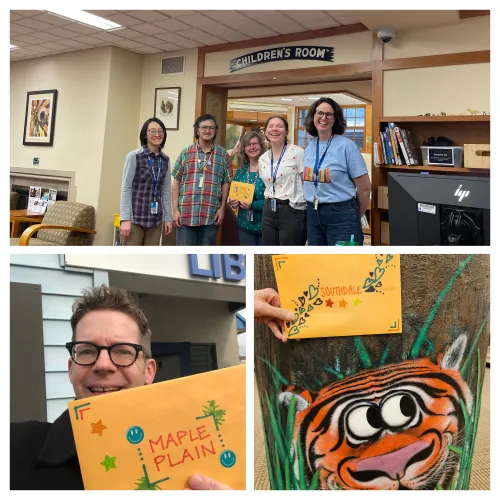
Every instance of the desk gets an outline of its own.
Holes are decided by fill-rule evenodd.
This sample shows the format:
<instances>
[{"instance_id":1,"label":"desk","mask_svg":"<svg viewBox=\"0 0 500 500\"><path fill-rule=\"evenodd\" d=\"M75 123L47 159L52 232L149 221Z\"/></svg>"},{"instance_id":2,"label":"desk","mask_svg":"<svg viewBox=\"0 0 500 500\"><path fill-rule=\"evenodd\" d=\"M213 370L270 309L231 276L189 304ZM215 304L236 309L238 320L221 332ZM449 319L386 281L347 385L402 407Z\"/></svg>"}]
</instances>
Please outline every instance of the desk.
<instances>
[{"instance_id":1,"label":"desk","mask_svg":"<svg viewBox=\"0 0 500 500\"><path fill-rule=\"evenodd\" d=\"M10 221L12 224L11 234L11 238L15 238L18 237L19 225L20 222L28 222L29 225L41 223L43 219L44 215L42 214L34 213L30 212L28 215L28 211L26 209L22 210L10 210Z\"/></svg>"}]
</instances>

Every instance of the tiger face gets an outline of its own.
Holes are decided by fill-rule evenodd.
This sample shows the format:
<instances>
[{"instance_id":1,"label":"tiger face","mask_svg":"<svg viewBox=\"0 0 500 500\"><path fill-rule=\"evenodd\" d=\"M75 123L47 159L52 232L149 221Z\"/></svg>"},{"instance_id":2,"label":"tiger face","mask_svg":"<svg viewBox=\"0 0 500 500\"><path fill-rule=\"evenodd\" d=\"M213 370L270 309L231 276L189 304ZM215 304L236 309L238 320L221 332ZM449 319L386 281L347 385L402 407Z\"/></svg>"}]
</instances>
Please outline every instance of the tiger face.
<instances>
[{"instance_id":1,"label":"tiger face","mask_svg":"<svg viewBox=\"0 0 500 500\"><path fill-rule=\"evenodd\" d=\"M438 484L446 489L457 471L458 456L448 448L452 444L460 446L463 436L464 421L460 401L464 402L470 414L473 396L458 370L465 349L466 335L461 335L444 355L439 355L437 365L428 358L388 365L383 368L363 371L323 388L316 395L292 387L281 393L278 400L287 407L294 398L296 411L294 435L295 458L300 444L308 479L319 469L320 489L434 489ZM294 468L298 476L298 460Z\"/></svg>"}]
</instances>

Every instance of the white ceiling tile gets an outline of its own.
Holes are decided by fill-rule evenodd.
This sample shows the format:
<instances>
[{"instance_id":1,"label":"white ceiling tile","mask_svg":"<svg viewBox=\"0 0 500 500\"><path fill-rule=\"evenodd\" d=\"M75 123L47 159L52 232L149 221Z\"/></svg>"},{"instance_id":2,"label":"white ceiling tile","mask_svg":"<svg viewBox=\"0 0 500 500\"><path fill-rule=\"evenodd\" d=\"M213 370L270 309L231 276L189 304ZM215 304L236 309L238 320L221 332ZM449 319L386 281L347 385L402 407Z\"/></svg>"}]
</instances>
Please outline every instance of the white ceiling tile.
<instances>
[{"instance_id":1,"label":"white ceiling tile","mask_svg":"<svg viewBox=\"0 0 500 500\"><path fill-rule=\"evenodd\" d=\"M69 48L65 45L57 43L52 42L48 42L48 43L41 44L40 46L48 48L52 50L59 51L64 51L68 49Z\"/></svg>"},{"instance_id":2,"label":"white ceiling tile","mask_svg":"<svg viewBox=\"0 0 500 500\"><path fill-rule=\"evenodd\" d=\"M75 22L70 25L65 27L66 28L79 34L85 35L89 35L101 32L103 30L78 23Z\"/></svg>"},{"instance_id":3,"label":"white ceiling tile","mask_svg":"<svg viewBox=\"0 0 500 500\"><path fill-rule=\"evenodd\" d=\"M162 28L165 30L170 31L177 31L190 28L190 26L175 19L166 19L166 20L154 22L153 24Z\"/></svg>"},{"instance_id":4,"label":"white ceiling tile","mask_svg":"<svg viewBox=\"0 0 500 500\"><path fill-rule=\"evenodd\" d=\"M27 42L20 40L12 38L10 40L10 44L15 46L21 48L25 46L30 45L33 43L31 42Z\"/></svg>"},{"instance_id":5,"label":"white ceiling tile","mask_svg":"<svg viewBox=\"0 0 500 500\"><path fill-rule=\"evenodd\" d=\"M61 39L60 37L46 32L35 31L37 32L32 32L31 35L36 37L44 41L48 42L57 41Z\"/></svg>"},{"instance_id":6,"label":"white ceiling tile","mask_svg":"<svg viewBox=\"0 0 500 500\"><path fill-rule=\"evenodd\" d=\"M151 36L144 36L133 40L135 41L142 44L151 46L155 46L164 43L163 41Z\"/></svg>"},{"instance_id":7,"label":"white ceiling tile","mask_svg":"<svg viewBox=\"0 0 500 500\"><path fill-rule=\"evenodd\" d=\"M178 32L178 34L184 37L188 38L192 40L202 42L200 43L205 44L203 38L206 36L210 36L203 32L198 29L192 28L190 29L189 29Z\"/></svg>"},{"instance_id":8,"label":"white ceiling tile","mask_svg":"<svg viewBox=\"0 0 500 500\"><path fill-rule=\"evenodd\" d=\"M226 43L226 41L222 39L215 36L210 35L206 35L202 38L204 39L199 40L202 44L207 45L215 45L222 44Z\"/></svg>"},{"instance_id":9,"label":"white ceiling tile","mask_svg":"<svg viewBox=\"0 0 500 500\"><path fill-rule=\"evenodd\" d=\"M195 13L195 11L189 10L184 11L180 10L172 10L170 11L166 10L162 10L158 12L160 12L168 16L169 17L175 18Z\"/></svg>"},{"instance_id":10,"label":"white ceiling tile","mask_svg":"<svg viewBox=\"0 0 500 500\"><path fill-rule=\"evenodd\" d=\"M31 35L22 35L14 37L17 38L15 39L29 44L38 44L42 42L42 40L30 34Z\"/></svg>"},{"instance_id":11,"label":"white ceiling tile","mask_svg":"<svg viewBox=\"0 0 500 500\"><path fill-rule=\"evenodd\" d=\"M323 18L319 19L308 19L301 22L311 30L315 30L338 26L341 24L328 16L324 16Z\"/></svg>"},{"instance_id":12,"label":"white ceiling tile","mask_svg":"<svg viewBox=\"0 0 500 500\"><path fill-rule=\"evenodd\" d=\"M296 24L292 23L288 24L289 23L283 23L281 24L272 28L272 29L276 31L280 34L287 34L308 31L308 27L302 27Z\"/></svg>"},{"instance_id":13,"label":"white ceiling tile","mask_svg":"<svg viewBox=\"0 0 500 500\"><path fill-rule=\"evenodd\" d=\"M23 17L20 15L16 14L11 11L10 14L10 20L13 21L18 20L16 19L20 19Z\"/></svg>"},{"instance_id":14,"label":"white ceiling tile","mask_svg":"<svg viewBox=\"0 0 500 500\"><path fill-rule=\"evenodd\" d=\"M265 27L260 24L249 19L243 23L239 26L239 30L245 34L252 37L259 38L277 35L277 32Z\"/></svg>"},{"instance_id":15,"label":"white ceiling tile","mask_svg":"<svg viewBox=\"0 0 500 500\"><path fill-rule=\"evenodd\" d=\"M217 36L220 38L230 42L235 42L249 39L249 37L240 32L234 30L226 27L221 28L221 24L217 24L211 28L206 26L201 29L206 32L213 35Z\"/></svg>"},{"instance_id":16,"label":"white ceiling tile","mask_svg":"<svg viewBox=\"0 0 500 500\"><path fill-rule=\"evenodd\" d=\"M138 49L140 48L135 49L136 52L144 53L149 54L161 53L162 51L156 47L144 46L145 47Z\"/></svg>"},{"instance_id":17,"label":"white ceiling tile","mask_svg":"<svg viewBox=\"0 0 500 500\"><path fill-rule=\"evenodd\" d=\"M120 25L125 27L143 23L143 20L121 13L120 13L113 15L106 18L110 20L111 21L120 24Z\"/></svg>"},{"instance_id":18,"label":"white ceiling tile","mask_svg":"<svg viewBox=\"0 0 500 500\"><path fill-rule=\"evenodd\" d=\"M90 43L86 43L82 41L70 39L64 39L57 43L64 45L70 48L80 49L84 48L88 48L96 42L102 42L97 39L93 40L90 41ZM78 38L88 39L86 38L91 39L91 37L80 37Z\"/></svg>"},{"instance_id":19,"label":"white ceiling tile","mask_svg":"<svg viewBox=\"0 0 500 500\"><path fill-rule=\"evenodd\" d=\"M61 26L69 24L73 22L73 21L63 18L54 14L48 13L43 13L32 17L32 19L46 23L50 25L59 26Z\"/></svg>"},{"instance_id":20,"label":"white ceiling tile","mask_svg":"<svg viewBox=\"0 0 500 500\"><path fill-rule=\"evenodd\" d=\"M17 15L24 17L30 17L43 13L43 11L39 10L14 10L10 11Z\"/></svg>"},{"instance_id":21,"label":"white ceiling tile","mask_svg":"<svg viewBox=\"0 0 500 500\"><path fill-rule=\"evenodd\" d=\"M69 30L65 28L57 27L46 30L48 33L56 35L61 37L62 38L72 38L78 35L78 33Z\"/></svg>"},{"instance_id":22,"label":"white ceiling tile","mask_svg":"<svg viewBox=\"0 0 500 500\"><path fill-rule=\"evenodd\" d=\"M295 10L291 11L282 11L282 14L286 15L286 16L301 22L305 20L312 19L316 19L321 18L325 16L324 12L320 10L314 11Z\"/></svg>"},{"instance_id":23,"label":"white ceiling tile","mask_svg":"<svg viewBox=\"0 0 500 500\"><path fill-rule=\"evenodd\" d=\"M113 33L120 37L129 39L133 39L144 36L144 34L134 30L130 28L123 28L125 29L113 30Z\"/></svg>"},{"instance_id":24,"label":"white ceiling tile","mask_svg":"<svg viewBox=\"0 0 500 500\"><path fill-rule=\"evenodd\" d=\"M165 33L161 34L155 35L155 37L167 42L175 43L179 41L183 41L187 40L183 37L179 36L179 34L175 33Z\"/></svg>"},{"instance_id":25,"label":"white ceiling tile","mask_svg":"<svg viewBox=\"0 0 500 500\"><path fill-rule=\"evenodd\" d=\"M341 24L344 25L355 24L360 22L357 18L351 15L340 14L336 13L339 11L327 11L327 12L330 16Z\"/></svg>"},{"instance_id":26,"label":"white ceiling tile","mask_svg":"<svg viewBox=\"0 0 500 500\"><path fill-rule=\"evenodd\" d=\"M37 30L44 30L52 27L53 26L49 24L44 22L38 21L35 19L31 18L27 18L25 19L21 19L17 21L16 20L16 24Z\"/></svg>"},{"instance_id":27,"label":"white ceiling tile","mask_svg":"<svg viewBox=\"0 0 500 500\"><path fill-rule=\"evenodd\" d=\"M143 10L139 11L135 10L133 11L129 11L128 14L133 17L140 19L144 22L154 22L163 20L168 18L164 15L157 11L151 11Z\"/></svg>"},{"instance_id":28,"label":"white ceiling tile","mask_svg":"<svg viewBox=\"0 0 500 500\"><path fill-rule=\"evenodd\" d=\"M116 41L121 40L121 37L115 35L110 33L104 32L100 32L92 35L93 38L96 38L105 42L112 43Z\"/></svg>"},{"instance_id":29,"label":"white ceiling tile","mask_svg":"<svg viewBox=\"0 0 500 500\"><path fill-rule=\"evenodd\" d=\"M246 16L240 12L234 11L207 11L206 14L209 17L217 21L224 23L228 23L242 21L246 21ZM233 25L234 28L238 27Z\"/></svg>"},{"instance_id":30,"label":"white ceiling tile","mask_svg":"<svg viewBox=\"0 0 500 500\"><path fill-rule=\"evenodd\" d=\"M162 49L161 50L166 52L171 51L176 51L182 49L182 47L180 47L174 44L170 43L165 43L167 44L162 44L157 46L158 49Z\"/></svg>"},{"instance_id":31,"label":"white ceiling tile","mask_svg":"<svg viewBox=\"0 0 500 500\"><path fill-rule=\"evenodd\" d=\"M18 25L15 23L11 23L10 26L10 33L13 34L26 34L34 32L35 30L31 28L26 28L28 27Z\"/></svg>"},{"instance_id":32,"label":"white ceiling tile","mask_svg":"<svg viewBox=\"0 0 500 500\"><path fill-rule=\"evenodd\" d=\"M133 40L123 39L119 41L114 43L114 45L118 45L118 46L131 49L140 48L144 47L144 45L135 41L136 40Z\"/></svg>"},{"instance_id":33,"label":"white ceiling tile","mask_svg":"<svg viewBox=\"0 0 500 500\"><path fill-rule=\"evenodd\" d=\"M28 50L35 53L44 54L51 52L52 52L52 50L48 48L44 47L40 45L33 45L23 48L26 50Z\"/></svg>"},{"instance_id":34,"label":"white ceiling tile","mask_svg":"<svg viewBox=\"0 0 500 500\"><path fill-rule=\"evenodd\" d=\"M74 41L93 46L99 46L104 45L107 43L105 41L89 35L85 35L83 36L77 37L73 39ZM58 43L66 43L66 41L61 41Z\"/></svg>"},{"instance_id":35,"label":"white ceiling tile","mask_svg":"<svg viewBox=\"0 0 500 500\"><path fill-rule=\"evenodd\" d=\"M134 30L138 31L144 34L152 35L159 34L164 32L164 29L160 27L150 23L143 23L145 24L134 25Z\"/></svg>"},{"instance_id":36,"label":"white ceiling tile","mask_svg":"<svg viewBox=\"0 0 500 500\"><path fill-rule=\"evenodd\" d=\"M200 43L193 40L189 40L185 38L184 37L183 41L177 41L176 44L183 48L190 49L190 48L194 48L202 46L203 44Z\"/></svg>"},{"instance_id":37,"label":"white ceiling tile","mask_svg":"<svg viewBox=\"0 0 500 500\"><path fill-rule=\"evenodd\" d=\"M187 24L191 26L198 27L202 27L206 25L209 25L214 22L213 19L209 18L203 13L197 13L186 16L178 17L178 20Z\"/></svg>"}]
</instances>

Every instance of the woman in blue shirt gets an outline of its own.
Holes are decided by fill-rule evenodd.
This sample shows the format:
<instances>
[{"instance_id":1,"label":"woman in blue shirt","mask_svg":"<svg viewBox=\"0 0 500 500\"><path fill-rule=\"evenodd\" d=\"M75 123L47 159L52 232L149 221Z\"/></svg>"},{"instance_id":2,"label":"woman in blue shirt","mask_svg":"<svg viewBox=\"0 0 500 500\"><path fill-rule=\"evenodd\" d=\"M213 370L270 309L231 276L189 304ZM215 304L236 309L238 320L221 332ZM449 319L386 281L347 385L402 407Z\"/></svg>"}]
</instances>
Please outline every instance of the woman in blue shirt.
<instances>
[{"instance_id":1,"label":"woman in blue shirt","mask_svg":"<svg viewBox=\"0 0 500 500\"><path fill-rule=\"evenodd\" d=\"M341 108L333 99L322 97L311 105L304 122L307 133L316 138L305 149L304 166L304 196L307 202L307 238L309 246L335 245L353 241L358 245L363 245L363 234L360 220L369 204L371 186L366 165L357 145L349 139L343 136L346 128L346 122Z\"/></svg>"},{"instance_id":2,"label":"woman in blue shirt","mask_svg":"<svg viewBox=\"0 0 500 500\"><path fill-rule=\"evenodd\" d=\"M248 203L236 200L229 200L230 205L234 209L238 208L238 216L237 216L240 245L245 246L253 246L262 245L262 212L264 204L264 182L259 176L258 168L259 164L259 158L265 151L262 137L259 133L254 131L244 135L240 143L238 161L239 167L234 176L234 181L247 183L255 185L253 201Z\"/></svg>"}]
</instances>

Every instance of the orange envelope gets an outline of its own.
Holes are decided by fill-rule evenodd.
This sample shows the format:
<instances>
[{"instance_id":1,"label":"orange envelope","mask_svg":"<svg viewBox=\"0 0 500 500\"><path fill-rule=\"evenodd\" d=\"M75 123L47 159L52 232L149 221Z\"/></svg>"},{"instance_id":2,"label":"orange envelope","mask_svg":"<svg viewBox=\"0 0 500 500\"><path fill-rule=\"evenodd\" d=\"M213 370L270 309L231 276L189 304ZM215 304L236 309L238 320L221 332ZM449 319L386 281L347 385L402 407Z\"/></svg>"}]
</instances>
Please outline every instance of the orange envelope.
<instances>
[{"instance_id":1,"label":"orange envelope","mask_svg":"<svg viewBox=\"0 0 500 500\"><path fill-rule=\"evenodd\" d=\"M331 255L275 255L272 259L282 307L295 313L295 321L285 323L288 338L304 338L397 333L402 333L401 279L400 274L400 256L391 254L351 255L329 254Z\"/></svg>"},{"instance_id":2,"label":"orange envelope","mask_svg":"<svg viewBox=\"0 0 500 500\"><path fill-rule=\"evenodd\" d=\"M169 490L187 488L187 478L194 473L202 473L236 489L245 489L246 464L245 443L245 365L227 368L100 396L68 402L70 416L85 489L114 490L134 489L139 490Z\"/></svg>"},{"instance_id":3,"label":"orange envelope","mask_svg":"<svg viewBox=\"0 0 500 500\"><path fill-rule=\"evenodd\" d=\"M255 188L254 184L240 182L236 181L232 181L231 184L229 196L229 199L235 199L240 201L249 202L251 203L253 199Z\"/></svg>"}]
</instances>

